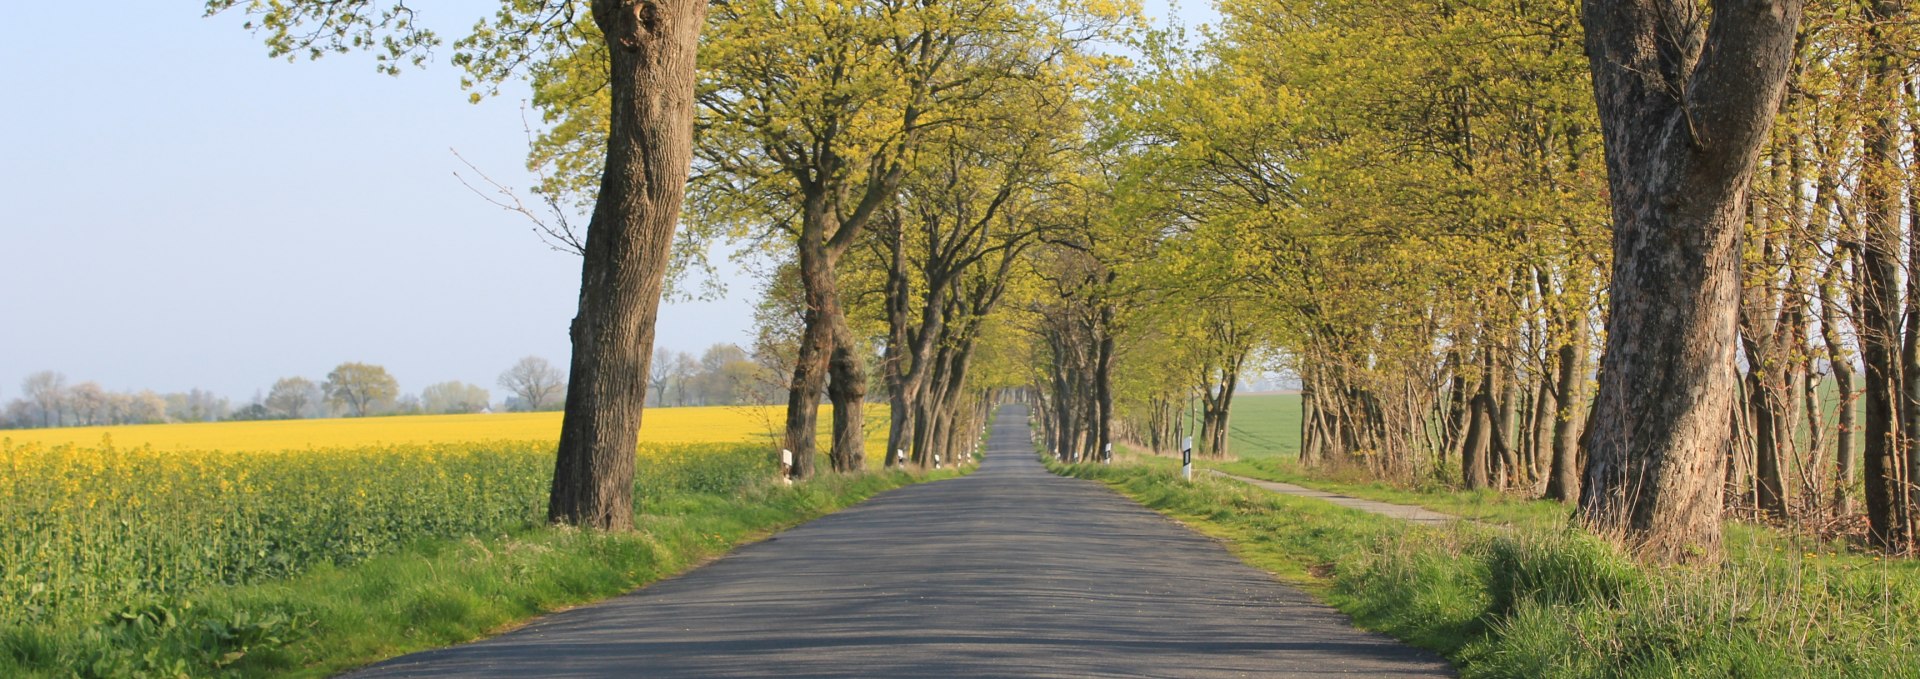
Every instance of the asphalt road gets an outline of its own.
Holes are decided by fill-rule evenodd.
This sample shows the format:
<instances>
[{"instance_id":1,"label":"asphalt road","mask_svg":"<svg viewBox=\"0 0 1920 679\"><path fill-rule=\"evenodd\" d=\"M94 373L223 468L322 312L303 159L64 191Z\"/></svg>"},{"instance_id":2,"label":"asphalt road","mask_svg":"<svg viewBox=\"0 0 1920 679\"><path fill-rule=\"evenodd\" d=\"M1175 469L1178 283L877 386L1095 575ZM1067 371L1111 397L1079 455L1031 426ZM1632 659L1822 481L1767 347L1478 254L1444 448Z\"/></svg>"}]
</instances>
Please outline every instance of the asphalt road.
<instances>
[{"instance_id":1,"label":"asphalt road","mask_svg":"<svg viewBox=\"0 0 1920 679\"><path fill-rule=\"evenodd\" d=\"M1448 665L1435 655L1353 627L1343 615L1233 558L1218 544L1092 482L1053 476L1036 461L1028 439L1025 407L1012 404L1001 409L983 468L966 477L904 488L753 544L692 572L604 602L553 614L516 631L474 643L396 658L352 674L357 677L599 677L1043 677L1132 676L1175 677L1452 676Z\"/></svg>"}]
</instances>

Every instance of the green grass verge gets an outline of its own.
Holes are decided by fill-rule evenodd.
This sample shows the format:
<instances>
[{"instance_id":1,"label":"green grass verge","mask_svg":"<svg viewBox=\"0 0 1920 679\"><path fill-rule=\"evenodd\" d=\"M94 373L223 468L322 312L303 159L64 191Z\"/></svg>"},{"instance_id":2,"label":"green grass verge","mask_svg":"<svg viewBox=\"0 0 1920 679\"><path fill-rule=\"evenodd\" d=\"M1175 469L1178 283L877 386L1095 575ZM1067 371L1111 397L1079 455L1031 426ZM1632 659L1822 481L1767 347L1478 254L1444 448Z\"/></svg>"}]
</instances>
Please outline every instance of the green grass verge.
<instances>
[{"instance_id":1,"label":"green grass verge","mask_svg":"<svg viewBox=\"0 0 1920 679\"><path fill-rule=\"evenodd\" d=\"M1834 553L1798 552L1778 539L1757 538L1731 550L1725 563L1694 568L1650 569L1638 565L1604 542L1564 526L1464 524L1442 529L1416 526L1310 499L1275 494L1223 479L1200 477L1190 484L1179 480L1176 466L1163 459L1145 458L1113 465L1078 465L1058 468L1063 473L1104 482L1120 492L1226 542L1241 559L1314 591L1364 626L1443 653L1468 677L1920 677L1920 572L1913 565Z\"/></svg>"},{"instance_id":2,"label":"green grass verge","mask_svg":"<svg viewBox=\"0 0 1920 679\"><path fill-rule=\"evenodd\" d=\"M322 676L399 654L468 641L504 630L541 613L616 595L685 570L770 533L859 502L879 492L918 481L961 474L950 469L925 476L896 472L846 476L828 474L792 488L759 483L731 493L672 492L642 498L638 531L611 535L542 527L482 537L418 541L405 548L342 566L322 565L287 579L233 587L214 587L159 602L41 624L0 629L0 677Z\"/></svg>"},{"instance_id":3,"label":"green grass verge","mask_svg":"<svg viewBox=\"0 0 1920 679\"><path fill-rule=\"evenodd\" d=\"M1304 469L1292 458L1267 457L1223 462L1201 461L1201 465L1239 476L1294 484L1364 499L1421 507L1481 522L1543 526L1563 525L1570 519L1571 507L1554 501L1526 499L1489 489L1466 491L1451 488L1429 479L1423 485L1409 488L1374 479L1363 469Z\"/></svg>"}]
</instances>

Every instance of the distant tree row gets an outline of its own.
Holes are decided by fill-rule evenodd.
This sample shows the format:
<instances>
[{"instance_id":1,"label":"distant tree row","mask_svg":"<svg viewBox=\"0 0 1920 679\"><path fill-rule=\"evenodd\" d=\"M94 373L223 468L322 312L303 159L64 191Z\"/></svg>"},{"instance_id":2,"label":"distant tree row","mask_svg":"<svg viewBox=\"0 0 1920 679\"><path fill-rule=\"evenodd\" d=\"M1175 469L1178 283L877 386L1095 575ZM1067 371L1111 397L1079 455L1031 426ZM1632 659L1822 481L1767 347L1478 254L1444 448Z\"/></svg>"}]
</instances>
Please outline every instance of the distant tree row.
<instances>
[{"instance_id":1,"label":"distant tree row","mask_svg":"<svg viewBox=\"0 0 1920 679\"><path fill-rule=\"evenodd\" d=\"M22 383L22 396L7 403L0 413L0 427L16 428L209 421L226 419L232 410L228 400L203 390L160 394L147 389L136 392L110 392L95 382L87 381L69 385L65 375L51 371L41 371L28 376Z\"/></svg>"},{"instance_id":2,"label":"distant tree row","mask_svg":"<svg viewBox=\"0 0 1920 679\"><path fill-rule=\"evenodd\" d=\"M33 373L22 382L21 395L0 408L0 428L34 428L238 420L267 420L398 415L558 410L563 405L566 386L564 374L544 358L528 355L501 373L496 384L507 393L497 404L487 388L455 380L428 385L415 394L401 392L398 382L383 366L358 362L342 362L319 381L299 376L280 378L265 393L237 406L227 398L199 388L184 392L159 393L149 390L113 392L90 380L71 385L64 374L50 370ZM734 344L714 344L698 358L661 348L653 368L652 386L656 405L726 405L773 402L780 396L780 379Z\"/></svg>"},{"instance_id":3,"label":"distant tree row","mask_svg":"<svg viewBox=\"0 0 1920 679\"><path fill-rule=\"evenodd\" d=\"M696 360L692 355L663 348L656 350L650 369L651 403L656 406L685 406L760 404L776 403L785 396L783 377L775 369L753 359L743 348L731 343L715 343Z\"/></svg>"}]
</instances>

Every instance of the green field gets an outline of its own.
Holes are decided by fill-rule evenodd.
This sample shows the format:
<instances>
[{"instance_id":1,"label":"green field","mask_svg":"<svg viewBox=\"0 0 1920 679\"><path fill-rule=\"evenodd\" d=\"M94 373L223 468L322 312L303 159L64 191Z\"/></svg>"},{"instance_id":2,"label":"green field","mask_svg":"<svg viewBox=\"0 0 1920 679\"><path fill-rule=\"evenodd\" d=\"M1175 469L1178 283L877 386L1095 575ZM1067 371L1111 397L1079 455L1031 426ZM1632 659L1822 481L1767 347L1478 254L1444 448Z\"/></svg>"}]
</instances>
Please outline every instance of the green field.
<instances>
[{"instance_id":1,"label":"green field","mask_svg":"<svg viewBox=\"0 0 1920 679\"><path fill-rule=\"evenodd\" d=\"M1302 409L1302 396L1297 393L1263 393L1259 394L1236 395L1231 405L1229 454L1242 459L1298 458ZM1189 414L1189 431L1197 430L1195 414Z\"/></svg>"}]
</instances>

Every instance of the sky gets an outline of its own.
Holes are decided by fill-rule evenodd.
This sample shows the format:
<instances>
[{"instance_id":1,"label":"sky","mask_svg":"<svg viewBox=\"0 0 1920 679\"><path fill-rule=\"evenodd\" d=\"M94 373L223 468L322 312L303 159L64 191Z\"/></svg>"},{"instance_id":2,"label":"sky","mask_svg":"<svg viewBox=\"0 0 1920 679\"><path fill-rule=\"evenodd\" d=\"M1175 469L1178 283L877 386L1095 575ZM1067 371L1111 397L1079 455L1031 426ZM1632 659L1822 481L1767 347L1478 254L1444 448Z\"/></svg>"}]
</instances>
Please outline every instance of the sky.
<instances>
[{"instance_id":1,"label":"sky","mask_svg":"<svg viewBox=\"0 0 1920 679\"><path fill-rule=\"evenodd\" d=\"M72 31L72 5L19 2L0 25L0 244L0 402L17 398L26 375L48 369L113 390L210 390L242 404L287 375L319 380L341 361L383 364L409 393L441 380L460 380L495 390L496 376L523 355L541 356L564 368L570 352L566 331L577 302L579 259L544 246L524 217L500 210L469 191L454 175L470 173L455 152L503 184L525 188L524 86L470 105L444 46L430 65L392 77L376 73L368 55L334 55L316 61L272 59L236 13L203 19L199 2L123 0L88 6L84 31ZM717 341L749 345L757 281L743 272L721 271L726 298L664 306L656 345L696 354ZM421 21L451 42L494 2L416 3ZM1145 11L1156 20L1174 14L1193 25L1212 17L1204 0L1171 11L1164 0L1150 0Z\"/></svg>"}]
</instances>

